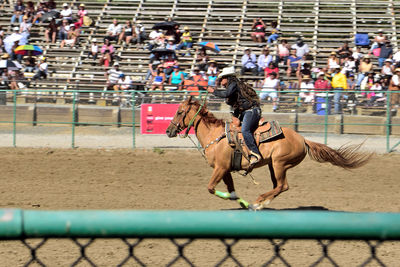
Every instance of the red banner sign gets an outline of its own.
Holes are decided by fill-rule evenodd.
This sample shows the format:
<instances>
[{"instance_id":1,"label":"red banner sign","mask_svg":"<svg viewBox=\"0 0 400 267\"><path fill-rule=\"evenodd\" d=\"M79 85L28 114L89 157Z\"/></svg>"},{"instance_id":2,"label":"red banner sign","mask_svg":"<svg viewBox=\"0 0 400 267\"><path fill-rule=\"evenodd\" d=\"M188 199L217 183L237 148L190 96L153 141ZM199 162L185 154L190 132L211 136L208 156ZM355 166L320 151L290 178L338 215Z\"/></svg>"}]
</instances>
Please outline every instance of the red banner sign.
<instances>
[{"instance_id":1,"label":"red banner sign","mask_svg":"<svg viewBox=\"0 0 400 267\"><path fill-rule=\"evenodd\" d=\"M173 118L180 104L141 104L141 134L165 134L166 130ZM191 134L195 134L193 128L188 132Z\"/></svg>"}]
</instances>

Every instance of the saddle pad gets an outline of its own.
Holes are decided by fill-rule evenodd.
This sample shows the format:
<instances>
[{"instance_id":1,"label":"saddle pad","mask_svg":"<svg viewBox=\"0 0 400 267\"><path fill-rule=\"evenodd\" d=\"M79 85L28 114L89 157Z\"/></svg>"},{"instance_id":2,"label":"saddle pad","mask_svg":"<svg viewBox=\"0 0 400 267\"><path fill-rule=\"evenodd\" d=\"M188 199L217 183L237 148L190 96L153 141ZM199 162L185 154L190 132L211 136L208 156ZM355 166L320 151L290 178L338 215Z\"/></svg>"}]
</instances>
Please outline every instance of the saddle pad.
<instances>
[{"instance_id":1,"label":"saddle pad","mask_svg":"<svg viewBox=\"0 0 400 267\"><path fill-rule=\"evenodd\" d=\"M274 120L269 122L270 124L270 128L266 131L258 133L260 134L260 138L259 141L260 143L265 142L282 134L282 130L278 122Z\"/></svg>"}]
</instances>

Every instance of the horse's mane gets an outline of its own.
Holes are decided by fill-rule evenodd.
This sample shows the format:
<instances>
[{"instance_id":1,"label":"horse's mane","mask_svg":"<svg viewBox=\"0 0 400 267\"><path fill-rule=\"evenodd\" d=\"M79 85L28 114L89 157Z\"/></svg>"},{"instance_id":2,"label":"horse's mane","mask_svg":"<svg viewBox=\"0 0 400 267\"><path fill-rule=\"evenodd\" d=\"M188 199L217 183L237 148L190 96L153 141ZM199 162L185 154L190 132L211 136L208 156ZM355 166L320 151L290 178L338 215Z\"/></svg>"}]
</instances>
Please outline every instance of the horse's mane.
<instances>
[{"instance_id":1,"label":"horse's mane","mask_svg":"<svg viewBox=\"0 0 400 267\"><path fill-rule=\"evenodd\" d=\"M221 119L216 118L213 113L209 112L207 108L207 104L205 103L199 114L202 118L205 124L208 126L212 125L217 126L224 126L225 124L225 122ZM198 110L200 106L200 104L197 100L190 103L196 108L194 109Z\"/></svg>"}]
</instances>

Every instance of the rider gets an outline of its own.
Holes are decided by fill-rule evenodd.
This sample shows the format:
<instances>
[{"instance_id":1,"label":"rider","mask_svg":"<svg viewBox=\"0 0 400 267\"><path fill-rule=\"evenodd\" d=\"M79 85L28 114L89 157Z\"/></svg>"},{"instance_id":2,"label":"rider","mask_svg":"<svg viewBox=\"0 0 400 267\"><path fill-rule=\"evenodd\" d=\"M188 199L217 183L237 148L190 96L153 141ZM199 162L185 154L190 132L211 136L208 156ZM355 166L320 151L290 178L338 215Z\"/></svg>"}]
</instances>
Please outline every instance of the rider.
<instances>
[{"instance_id":1,"label":"rider","mask_svg":"<svg viewBox=\"0 0 400 267\"><path fill-rule=\"evenodd\" d=\"M214 95L222 98L226 98L226 103L233 107L233 116L238 118L242 124L242 132L245 143L250 151L250 169L261 160L261 155L255 141L253 134L256 129L257 129L259 121L261 117L260 100L257 94L251 86L236 77L236 75L234 67L225 67L218 76L218 83L223 86L227 90L215 90L209 86L207 91L214 94Z\"/></svg>"}]
</instances>

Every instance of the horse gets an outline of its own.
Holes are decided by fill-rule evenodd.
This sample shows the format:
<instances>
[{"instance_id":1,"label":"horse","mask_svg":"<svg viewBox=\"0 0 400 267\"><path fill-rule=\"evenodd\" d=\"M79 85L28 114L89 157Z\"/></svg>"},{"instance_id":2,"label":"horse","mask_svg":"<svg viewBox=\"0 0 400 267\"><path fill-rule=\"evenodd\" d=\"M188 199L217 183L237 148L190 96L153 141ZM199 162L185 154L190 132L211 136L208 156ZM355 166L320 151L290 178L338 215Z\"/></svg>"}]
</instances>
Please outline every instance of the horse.
<instances>
[{"instance_id":1,"label":"horse","mask_svg":"<svg viewBox=\"0 0 400 267\"><path fill-rule=\"evenodd\" d=\"M287 191L289 187L286 175L288 169L292 168L301 163L307 154L314 160L321 163L328 162L336 166L346 169L353 169L364 165L369 161L373 153L361 153L359 150L362 144L343 146L337 149L333 149L326 145L308 140L290 128L282 127L282 134L278 137L264 143L260 143L259 149L263 158L253 168L257 168L268 165L273 186L273 189L261 195L251 204L236 195L232 174L232 157L233 149L228 143L225 133L225 123L222 119L217 119L212 113L208 111L205 102L201 104L190 96L179 105L178 109L166 131L167 136L171 138L175 137L186 128L186 136L193 125L195 133L198 140L203 149L206 158L209 165L213 168L213 172L208 184L207 188L210 193L224 199L236 200L242 208L253 210L258 210L262 209L281 193ZM215 190L216 187L222 179L227 187L228 192L222 192ZM244 157L242 157L241 165L243 170L248 170L249 166L249 161Z\"/></svg>"}]
</instances>

